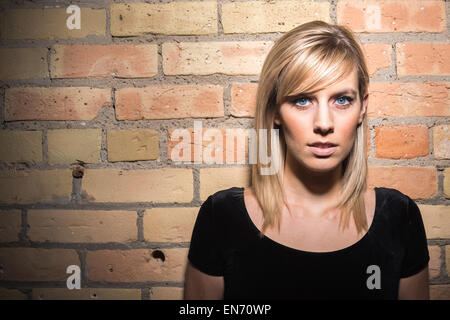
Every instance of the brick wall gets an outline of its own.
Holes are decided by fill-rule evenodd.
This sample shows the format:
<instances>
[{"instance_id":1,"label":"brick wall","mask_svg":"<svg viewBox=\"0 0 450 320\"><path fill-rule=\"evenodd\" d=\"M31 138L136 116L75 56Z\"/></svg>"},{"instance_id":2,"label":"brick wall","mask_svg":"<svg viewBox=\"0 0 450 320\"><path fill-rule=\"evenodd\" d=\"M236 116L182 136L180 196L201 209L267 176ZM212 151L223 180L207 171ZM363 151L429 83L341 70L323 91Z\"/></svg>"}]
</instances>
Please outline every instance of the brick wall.
<instances>
[{"instance_id":1,"label":"brick wall","mask_svg":"<svg viewBox=\"0 0 450 320\"><path fill-rule=\"evenodd\" d=\"M218 164L194 163L194 154L186 155L190 163L178 164L171 159L176 143L171 138L175 129L185 128L192 132L195 120L201 120L203 128L236 129L252 127L259 70L268 51L281 34L306 21L317 19L349 26L356 32L367 56L371 78L369 111L369 185L396 188L416 201L424 218L431 258L430 267L431 299L450 299L450 157L449 102L450 52L448 20L450 3L440 0L348 1L344 0L280 1L155 1L100 1L1 1L0 100L0 299L178 299L182 297L184 269L192 229L198 209L207 196L220 189L249 184L249 165L234 158L237 149L224 147L224 152L233 156L235 163ZM66 290L66 267L77 264L81 269L81 290ZM72 15L65 10L71 3L80 6L81 29L69 29L65 22ZM204 150L209 142L191 142Z\"/></svg>"}]
</instances>

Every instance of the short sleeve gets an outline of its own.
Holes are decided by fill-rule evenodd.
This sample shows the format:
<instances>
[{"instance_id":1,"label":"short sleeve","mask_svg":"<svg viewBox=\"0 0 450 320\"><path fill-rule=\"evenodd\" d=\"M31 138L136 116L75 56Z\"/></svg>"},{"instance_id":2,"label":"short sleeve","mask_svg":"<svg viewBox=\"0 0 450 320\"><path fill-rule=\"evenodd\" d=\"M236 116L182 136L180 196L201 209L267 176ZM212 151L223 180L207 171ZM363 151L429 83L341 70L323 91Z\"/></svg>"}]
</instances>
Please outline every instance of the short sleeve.
<instances>
[{"instance_id":1,"label":"short sleeve","mask_svg":"<svg viewBox=\"0 0 450 320\"><path fill-rule=\"evenodd\" d=\"M401 270L401 278L409 277L417 273L427 266L429 260L429 256L426 233L420 211L416 203L412 199L408 197L407 214L403 225L405 253L403 258Z\"/></svg>"},{"instance_id":2,"label":"short sleeve","mask_svg":"<svg viewBox=\"0 0 450 320\"><path fill-rule=\"evenodd\" d=\"M204 273L214 276L223 276L223 270L222 245L221 244L217 218L213 210L213 200L211 195L204 202L200 208L195 222L192 235L188 254L188 258L192 265Z\"/></svg>"}]
</instances>

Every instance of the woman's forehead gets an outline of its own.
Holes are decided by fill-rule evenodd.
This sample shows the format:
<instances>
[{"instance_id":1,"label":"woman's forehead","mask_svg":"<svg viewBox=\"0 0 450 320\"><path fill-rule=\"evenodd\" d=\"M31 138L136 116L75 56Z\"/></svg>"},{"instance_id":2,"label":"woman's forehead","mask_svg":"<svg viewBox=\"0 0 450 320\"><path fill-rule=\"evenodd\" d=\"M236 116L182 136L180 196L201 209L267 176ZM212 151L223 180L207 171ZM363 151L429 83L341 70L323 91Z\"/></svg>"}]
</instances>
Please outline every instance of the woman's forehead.
<instances>
[{"instance_id":1,"label":"woman's forehead","mask_svg":"<svg viewBox=\"0 0 450 320\"><path fill-rule=\"evenodd\" d=\"M323 90L336 91L344 92L345 91L358 91L358 76L357 71L358 70L354 69L346 74L345 73L335 81L324 81L316 87L309 90L312 93Z\"/></svg>"},{"instance_id":2,"label":"woman's forehead","mask_svg":"<svg viewBox=\"0 0 450 320\"><path fill-rule=\"evenodd\" d=\"M287 97L291 97L303 94L313 94L323 90L332 92L345 91L354 91L358 92L359 87L359 83L358 74L356 68L344 70L341 69L338 73L326 78L320 80L319 82L315 83L315 79L307 78L302 81L298 81L298 84L287 93L283 96ZM308 85L311 83L313 85Z\"/></svg>"}]
</instances>

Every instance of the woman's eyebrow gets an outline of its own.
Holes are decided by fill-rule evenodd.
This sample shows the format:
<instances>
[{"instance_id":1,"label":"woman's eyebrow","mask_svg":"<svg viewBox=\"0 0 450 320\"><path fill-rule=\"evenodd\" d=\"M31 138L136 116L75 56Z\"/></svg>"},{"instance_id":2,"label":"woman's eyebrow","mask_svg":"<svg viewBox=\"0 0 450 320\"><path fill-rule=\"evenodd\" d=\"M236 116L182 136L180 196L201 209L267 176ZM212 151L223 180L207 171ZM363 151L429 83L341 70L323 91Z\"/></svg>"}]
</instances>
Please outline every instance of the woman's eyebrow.
<instances>
[{"instance_id":1,"label":"woman's eyebrow","mask_svg":"<svg viewBox=\"0 0 450 320\"><path fill-rule=\"evenodd\" d=\"M353 89L349 88L350 89L345 89L338 92L334 94L333 95L333 96L345 94L352 94L356 96L357 95L357 91Z\"/></svg>"},{"instance_id":2,"label":"woman's eyebrow","mask_svg":"<svg viewBox=\"0 0 450 320\"><path fill-rule=\"evenodd\" d=\"M341 90L331 95L333 97L334 97L345 94L351 94L355 96L357 96L357 91L351 88L347 88L342 90ZM304 95L309 95L307 96L315 95L311 92L305 92Z\"/></svg>"},{"instance_id":3,"label":"woman's eyebrow","mask_svg":"<svg viewBox=\"0 0 450 320\"><path fill-rule=\"evenodd\" d=\"M357 97L357 91L351 88L347 88L342 90L341 90L331 95L333 98L346 94L351 94ZM294 94L287 96L287 99L295 99L299 97L306 96L310 97L315 95L314 94L313 92L304 92L302 93Z\"/></svg>"}]
</instances>

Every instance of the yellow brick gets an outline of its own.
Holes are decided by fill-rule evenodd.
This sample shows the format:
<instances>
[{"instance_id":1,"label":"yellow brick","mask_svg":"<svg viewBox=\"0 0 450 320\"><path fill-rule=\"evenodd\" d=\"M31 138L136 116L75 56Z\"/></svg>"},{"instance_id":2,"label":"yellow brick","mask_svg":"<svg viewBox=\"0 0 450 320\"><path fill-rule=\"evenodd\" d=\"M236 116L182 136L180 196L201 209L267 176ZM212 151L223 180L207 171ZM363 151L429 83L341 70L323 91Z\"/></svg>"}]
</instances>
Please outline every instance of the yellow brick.
<instances>
[{"instance_id":1,"label":"yellow brick","mask_svg":"<svg viewBox=\"0 0 450 320\"><path fill-rule=\"evenodd\" d=\"M444 195L446 198L450 198L450 168L445 168L443 172L444 176L444 180L443 191Z\"/></svg>"},{"instance_id":2,"label":"yellow brick","mask_svg":"<svg viewBox=\"0 0 450 320\"><path fill-rule=\"evenodd\" d=\"M437 159L450 159L450 125L441 125L433 128L433 139L434 157Z\"/></svg>"},{"instance_id":3,"label":"yellow brick","mask_svg":"<svg viewBox=\"0 0 450 320\"><path fill-rule=\"evenodd\" d=\"M139 170L95 169L91 169L85 170L82 185L82 197L93 202L186 202L192 201L193 195L193 177L191 169L171 168L163 169Z\"/></svg>"},{"instance_id":4,"label":"yellow brick","mask_svg":"<svg viewBox=\"0 0 450 320\"><path fill-rule=\"evenodd\" d=\"M145 214L143 219L144 223L144 237L146 241L155 242L189 242L191 237L195 219L199 210L199 207L189 208L180 208L177 207L173 208L153 208L145 211Z\"/></svg>"},{"instance_id":5,"label":"yellow brick","mask_svg":"<svg viewBox=\"0 0 450 320\"><path fill-rule=\"evenodd\" d=\"M18 171L12 170L4 171L0 171L0 202L5 203L18 203L22 204L37 203L59 200L69 201L71 196L72 188L72 170L57 169L55 170L42 170L36 171L28 170Z\"/></svg>"},{"instance_id":6,"label":"yellow brick","mask_svg":"<svg viewBox=\"0 0 450 320\"><path fill-rule=\"evenodd\" d=\"M450 206L438 205L418 205L421 212L426 231L427 239L442 238L450 238Z\"/></svg>"},{"instance_id":7,"label":"yellow brick","mask_svg":"<svg viewBox=\"0 0 450 320\"><path fill-rule=\"evenodd\" d=\"M0 279L6 281L66 281L68 276L66 272L67 266L74 265L80 266L79 256L74 249L61 249L55 248L49 249L25 247L4 247L0 249L0 264L2 267L2 271L0 274Z\"/></svg>"},{"instance_id":8,"label":"yellow brick","mask_svg":"<svg viewBox=\"0 0 450 320\"><path fill-rule=\"evenodd\" d=\"M50 130L47 132L48 150L48 160L50 164L57 164L64 163L68 164L77 162L75 160L81 160L87 163L95 163L100 161L101 139L102 129L58 129L56 130Z\"/></svg>"},{"instance_id":9,"label":"yellow brick","mask_svg":"<svg viewBox=\"0 0 450 320\"><path fill-rule=\"evenodd\" d=\"M0 300L27 300L27 295L24 293L16 289L14 289L0 288Z\"/></svg>"},{"instance_id":10,"label":"yellow brick","mask_svg":"<svg viewBox=\"0 0 450 320\"><path fill-rule=\"evenodd\" d=\"M273 41L234 41L218 42L211 41L207 42L198 42L162 43L163 66L164 74L169 75L175 75L179 74L186 75L207 75L217 73L229 75L256 75L260 73L264 61L273 44Z\"/></svg>"},{"instance_id":11,"label":"yellow brick","mask_svg":"<svg viewBox=\"0 0 450 320\"><path fill-rule=\"evenodd\" d=\"M309 21L320 20L330 22L330 4L326 2L298 1L246 1L244 2L228 2L222 4L222 21L224 33L257 33L280 32L286 32L297 26Z\"/></svg>"},{"instance_id":12,"label":"yellow brick","mask_svg":"<svg viewBox=\"0 0 450 320\"><path fill-rule=\"evenodd\" d=\"M169 3L159 4L137 3L111 4L111 34L114 36L130 36L150 34L184 35L197 34L216 34L218 30L217 11L217 1L195 1L183 2L175 1Z\"/></svg>"},{"instance_id":13,"label":"yellow brick","mask_svg":"<svg viewBox=\"0 0 450 320\"><path fill-rule=\"evenodd\" d=\"M38 78L48 78L49 76L48 72L47 55L48 50L45 48L0 48L0 79L3 80L29 79Z\"/></svg>"},{"instance_id":14,"label":"yellow brick","mask_svg":"<svg viewBox=\"0 0 450 320\"><path fill-rule=\"evenodd\" d=\"M19 241L19 234L21 230L21 210L0 210L0 242L8 242Z\"/></svg>"},{"instance_id":15,"label":"yellow brick","mask_svg":"<svg viewBox=\"0 0 450 320\"><path fill-rule=\"evenodd\" d=\"M246 187L250 185L251 169L248 167L238 167L234 168L206 168L200 170L200 198L202 201L206 200L208 196L220 190L227 189L233 187Z\"/></svg>"},{"instance_id":16,"label":"yellow brick","mask_svg":"<svg viewBox=\"0 0 450 320\"><path fill-rule=\"evenodd\" d=\"M108 161L112 162L117 161L153 160L159 158L159 138L157 130L147 129L138 129L134 130L107 130Z\"/></svg>"},{"instance_id":17,"label":"yellow brick","mask_svg":"<svg viewBox=\"0 0 450 320\"><path fill-rule=\"evenodd\" d=\"M121 250L98 250L88 251L86 261L88 268L89 281L124 282L160 282L167 281L180 282L184 281L184 274L187 261L188 248L165 248L163 249L143 249ZM163 260L160 255L152 256L154 251L160 251L164 256Z\"/></svg>"},{"instance_id":18,"label":"yellow brick","mask_svg":"<svg viewBox=\"0 0 450 320\"><path fill-rule=\"evenodd\" d=\"M429 266L429 278L432 279L439 276L440 274L441 255L439 246L428 246L429 253L430 257Z\"/></svg>"},{"instance_id":19,"label":"yellow brick","mask_svg":"<svg viewBox=\"0 0 450 320\"><path fill-rule=\"evenodd\" d=\"M183 295L184 289L179 287L152 287L150 290L150 300L183 300Z\"/></svg>"},{"instance_id":20,"label":"yellow brick","mask_svg":"<svg viewBox=\"0 0 450 320\"><path fill-rule=\"evenodd\" d=\"M30 227L28 234L30 240L34 241L69 242L91 242L95 243L116 242L124 242L137 240L137 213L133 211L115 211L75 210L29 210L27 220Z\"/></svg>"},{"instance_id":21,"label":"yellow brick","mask_svg":"<svg viewBox=\"0 0 450 320\"><path fill-rule=\"evenodd\" d=\"M19 130L15 131L9 130L0 130L0 161L9 162L24 162L37 163L42 161L42 131L31 131Z\"/></svg>"},{"instance_id":22,"label":"yellow brick","mask_svg":"<svg viewBox=\"0 0 450 320\"><path fill-rule=\"evenodd\" d=\"M32 288L32 299L35 300L141 300L141 289L103 288L85 288L69 290L65 288Z\"/></svg>"},{"instance_id":23,"label":"yellow brick","mask_svg":"<svg viewBox=\"0 0 450 320\"><path fill-rule=\"evenodd\" d=\"M80 29L68 29L66 22L72 14L66 13L66 8L27 9L7 9L2 13L0 13L0 20L4 24L0 30L0 39L7 39L25 40L32 39L60 39L83 38L89 35L104 36L106 33L106 9L93 9L80 7Z\"/></svg>"},{"instance_id":24,"label":"yellow brick","mask_svg":"<svg viewBox=\"0 0 450 320\"><path fill-rule=\"evenodd\" d=\"M445 284L441 285L431 285L430 288L430 300L450 300L450 284Z\"/></svg>"},{"instance_id":25,"label":"yellow brick","mask_svg":"<svg viewBox=\"0 0 450 320\"><path fill-rule=\"evenodd\" d=\"M448 244L445 248L446 261L447 275L448 276L450 276L450 247Z\"/></svg>"}]
</instances>

